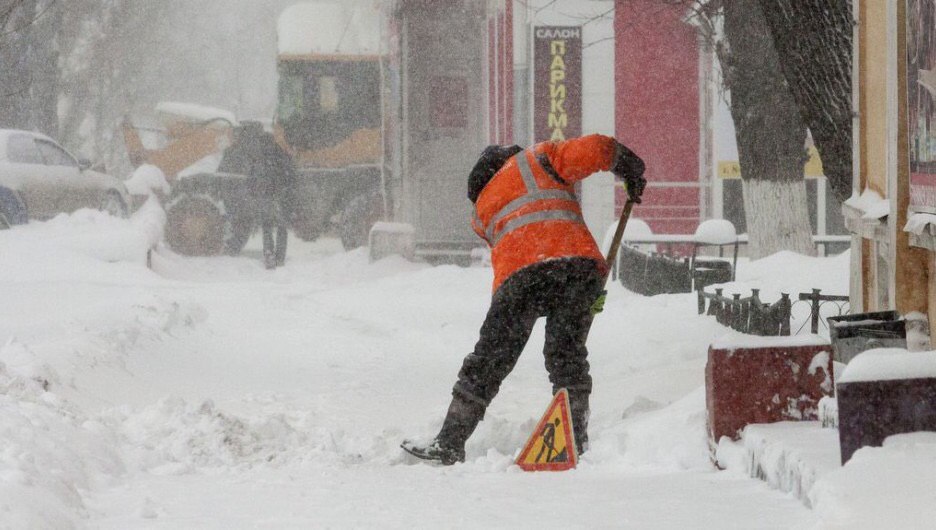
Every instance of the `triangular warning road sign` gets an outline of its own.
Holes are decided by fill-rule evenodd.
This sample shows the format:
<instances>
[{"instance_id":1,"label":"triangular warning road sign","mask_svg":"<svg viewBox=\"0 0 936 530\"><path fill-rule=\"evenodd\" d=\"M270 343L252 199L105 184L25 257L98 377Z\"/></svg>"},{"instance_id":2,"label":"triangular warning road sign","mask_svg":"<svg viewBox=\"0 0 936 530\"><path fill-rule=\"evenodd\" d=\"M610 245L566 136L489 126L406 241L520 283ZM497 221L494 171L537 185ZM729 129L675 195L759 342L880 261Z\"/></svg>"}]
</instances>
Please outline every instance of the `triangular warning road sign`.
<instances>
[{"instance_id":1,"label":"triangular warning road sign","mask_svg":"<svg viewBox=\"0 0 936 530\"><path fill-rule=\"evenodd\" d=\"M567 389L561 389L555 396L531 435L515 463L526 471L560 471L575 468L577 463L574 435L569 409L569 401Z\"/></svg>"}]
</instances>

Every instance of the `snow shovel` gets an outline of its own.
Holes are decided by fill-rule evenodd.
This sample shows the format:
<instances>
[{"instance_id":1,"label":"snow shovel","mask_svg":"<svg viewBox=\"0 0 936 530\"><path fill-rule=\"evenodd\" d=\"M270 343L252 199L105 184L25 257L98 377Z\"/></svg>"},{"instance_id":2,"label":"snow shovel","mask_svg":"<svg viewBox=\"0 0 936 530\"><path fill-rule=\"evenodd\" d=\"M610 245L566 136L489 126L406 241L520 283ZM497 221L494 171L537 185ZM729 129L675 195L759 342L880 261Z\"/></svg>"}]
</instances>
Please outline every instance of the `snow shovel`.
<instances>
[{"instance_id":1,"label":"snow shovel","mask_svg":"<svg viewBox=\"0 0 936 530\"><path fill-rule=\"evenodd\" d=\"M628 221L635 203L632 199L628 199L624 206L617 226L612 241L606 260L609 267L613 269L624 233L626 225ZM603 309L604 299L607 291L603 289L600 297L592 307L592 315L599 313ZM611 274L608 274L605 278L605 287Z\"/></svg>"},{"instance_id":2,"label":"snow shovel","mask_svg":"<svg viewBox=\"0 0 936 530\"><path fill-rule=\"evenodd\" d=\"M622 211L612 242L607 258L608 267L613 267L615 261L617 256L621 241L622 241L626 225L628 221L635 203L632 199L628 199Z\"/></svg>"}]
</instances>

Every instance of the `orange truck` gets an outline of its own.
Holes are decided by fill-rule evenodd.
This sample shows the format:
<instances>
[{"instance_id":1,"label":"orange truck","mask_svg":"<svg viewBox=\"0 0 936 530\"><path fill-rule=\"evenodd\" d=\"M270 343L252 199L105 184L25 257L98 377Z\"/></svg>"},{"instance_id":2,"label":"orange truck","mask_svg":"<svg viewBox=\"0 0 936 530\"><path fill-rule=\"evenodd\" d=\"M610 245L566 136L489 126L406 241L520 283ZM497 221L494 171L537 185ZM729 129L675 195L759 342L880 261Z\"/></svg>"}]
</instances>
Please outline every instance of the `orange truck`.
<instances>
[{"instance_id":1,"label":"orange truck","mask_svg":"<svg viewBox=\"0 0 936 530\"><path fill-rule=\"evenodd\" d=\"M299 172L292 228L297 237L310 241L324 234L338 235L346 249L366 244L372 226L380 219L411 226L416 256L465 263L480 242L470 228L464 176L486 144L512 142L512 94L504 89L514 70L503 58L510 57L509 3L505 0L347 0L299 2L282 10L277 25L278 95L272 130L277 141L292 157ZM166 204L169 221L167 241L178 252L203 255L238 253L254 227L253 207L241 177L213 172L192 172L202 157L219 156L229 136L235 117L177 105L162 105L164 139L160 148L145 148L132 126L124 130L132 161L158 165L172 182L172 192Z\"/></svg>"},{"instance_id":2,"label":"orange truck","mask_svg":"<svg viewBox=\"0 0 936 530\"><path fill-rule=\"evenodd\" d=\"M247 176L214 173L224 148L229 144L236 118L224 110L183 103L163 102L155 108L163 127L157 131L137 128L126 118L121 126L131 165L151 164L161 169L171 187L170 195L164 198L163 205L167 215L166 241L174 251L187 255L207 256L223 254L236 255L243 249L255 226L255 205L247 190ZM145 147L141 132L159 132L159 147ZM201 165L206 171L199 171Z\"/></svg>"}]
</instances>

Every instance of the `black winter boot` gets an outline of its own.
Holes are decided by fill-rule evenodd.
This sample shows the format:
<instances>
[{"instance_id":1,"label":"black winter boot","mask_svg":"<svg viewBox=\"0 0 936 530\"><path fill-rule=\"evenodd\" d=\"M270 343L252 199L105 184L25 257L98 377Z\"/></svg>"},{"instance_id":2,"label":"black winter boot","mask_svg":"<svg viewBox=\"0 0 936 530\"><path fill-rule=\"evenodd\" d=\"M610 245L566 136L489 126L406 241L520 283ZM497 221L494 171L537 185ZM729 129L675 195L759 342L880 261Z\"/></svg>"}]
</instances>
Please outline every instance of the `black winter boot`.
<instances>
[{"instance_id":1,"label":"black winter boot","mask_svg":"<svg viewBox=\"0 0 936 530\"><path fill-rule=\"evenodd\" d=\"M588 448L588 438L587 429L590 412L589 407L589 398L590 392L578 390L569 390L570 412L576 445L577 454L581 456Z\"/></svg>"},{"instance_id":2,"label":"black winter boot","mask_svg":"<svg viewBox=\"0 0 936 530\"><path fill-rule=\"evenodd\" d=\"M454 394L441 430L435 438L428 444L419 444L406 440L401 444L401 448L416 457L426 460L437 461L445 465L451 465L457 462L465 462L465 443L483 418L486 407L480 403L468 400L458 394Z\"/></svg>"}]
</instances>

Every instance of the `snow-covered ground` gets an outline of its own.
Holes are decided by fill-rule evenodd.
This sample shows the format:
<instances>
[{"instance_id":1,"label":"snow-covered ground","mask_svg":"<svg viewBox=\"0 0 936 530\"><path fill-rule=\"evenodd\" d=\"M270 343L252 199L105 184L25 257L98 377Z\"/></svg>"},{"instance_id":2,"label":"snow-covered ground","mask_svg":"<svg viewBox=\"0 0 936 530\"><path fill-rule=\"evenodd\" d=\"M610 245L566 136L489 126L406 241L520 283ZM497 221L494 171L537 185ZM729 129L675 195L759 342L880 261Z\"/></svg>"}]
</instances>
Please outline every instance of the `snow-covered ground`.
<instances>
[{"instance_id":1,"label":"snow-covered ground","mask_svg":"<svg viewBox=\"0 0 936 530\"><path fill-rule=\"evenodd\" d=\"M574 472L524 474L512 462L551 397L542 359L542 323L469 444L467 463L445 468L412 461L397 446L405 436L430 436L438 430L461 359L472 348L489 301L490 268L431 267L392 257L370 265L365 249L344 253L333 239L307 244L293 238L286 268L264 271L255 240L242 257L184 258L159 247L146 267L146 251L162 221L158 209L146 207L127 221L88 210L0 233L0 528L173 528L448 527L812 528L843 505L830 488L816 494L821 508L811 512L799 501L739 472L717 472L710 462L705 437L703 374L707 345L725 331L709 317L698 317L694 295L637 296L611 284L605 312L597 318L589 341L595 386L590 432L593 446ZM738 280L777 289L846 286L848 258L819 259L782 255L745 265Z\"/></svg>"}]
</instances>

